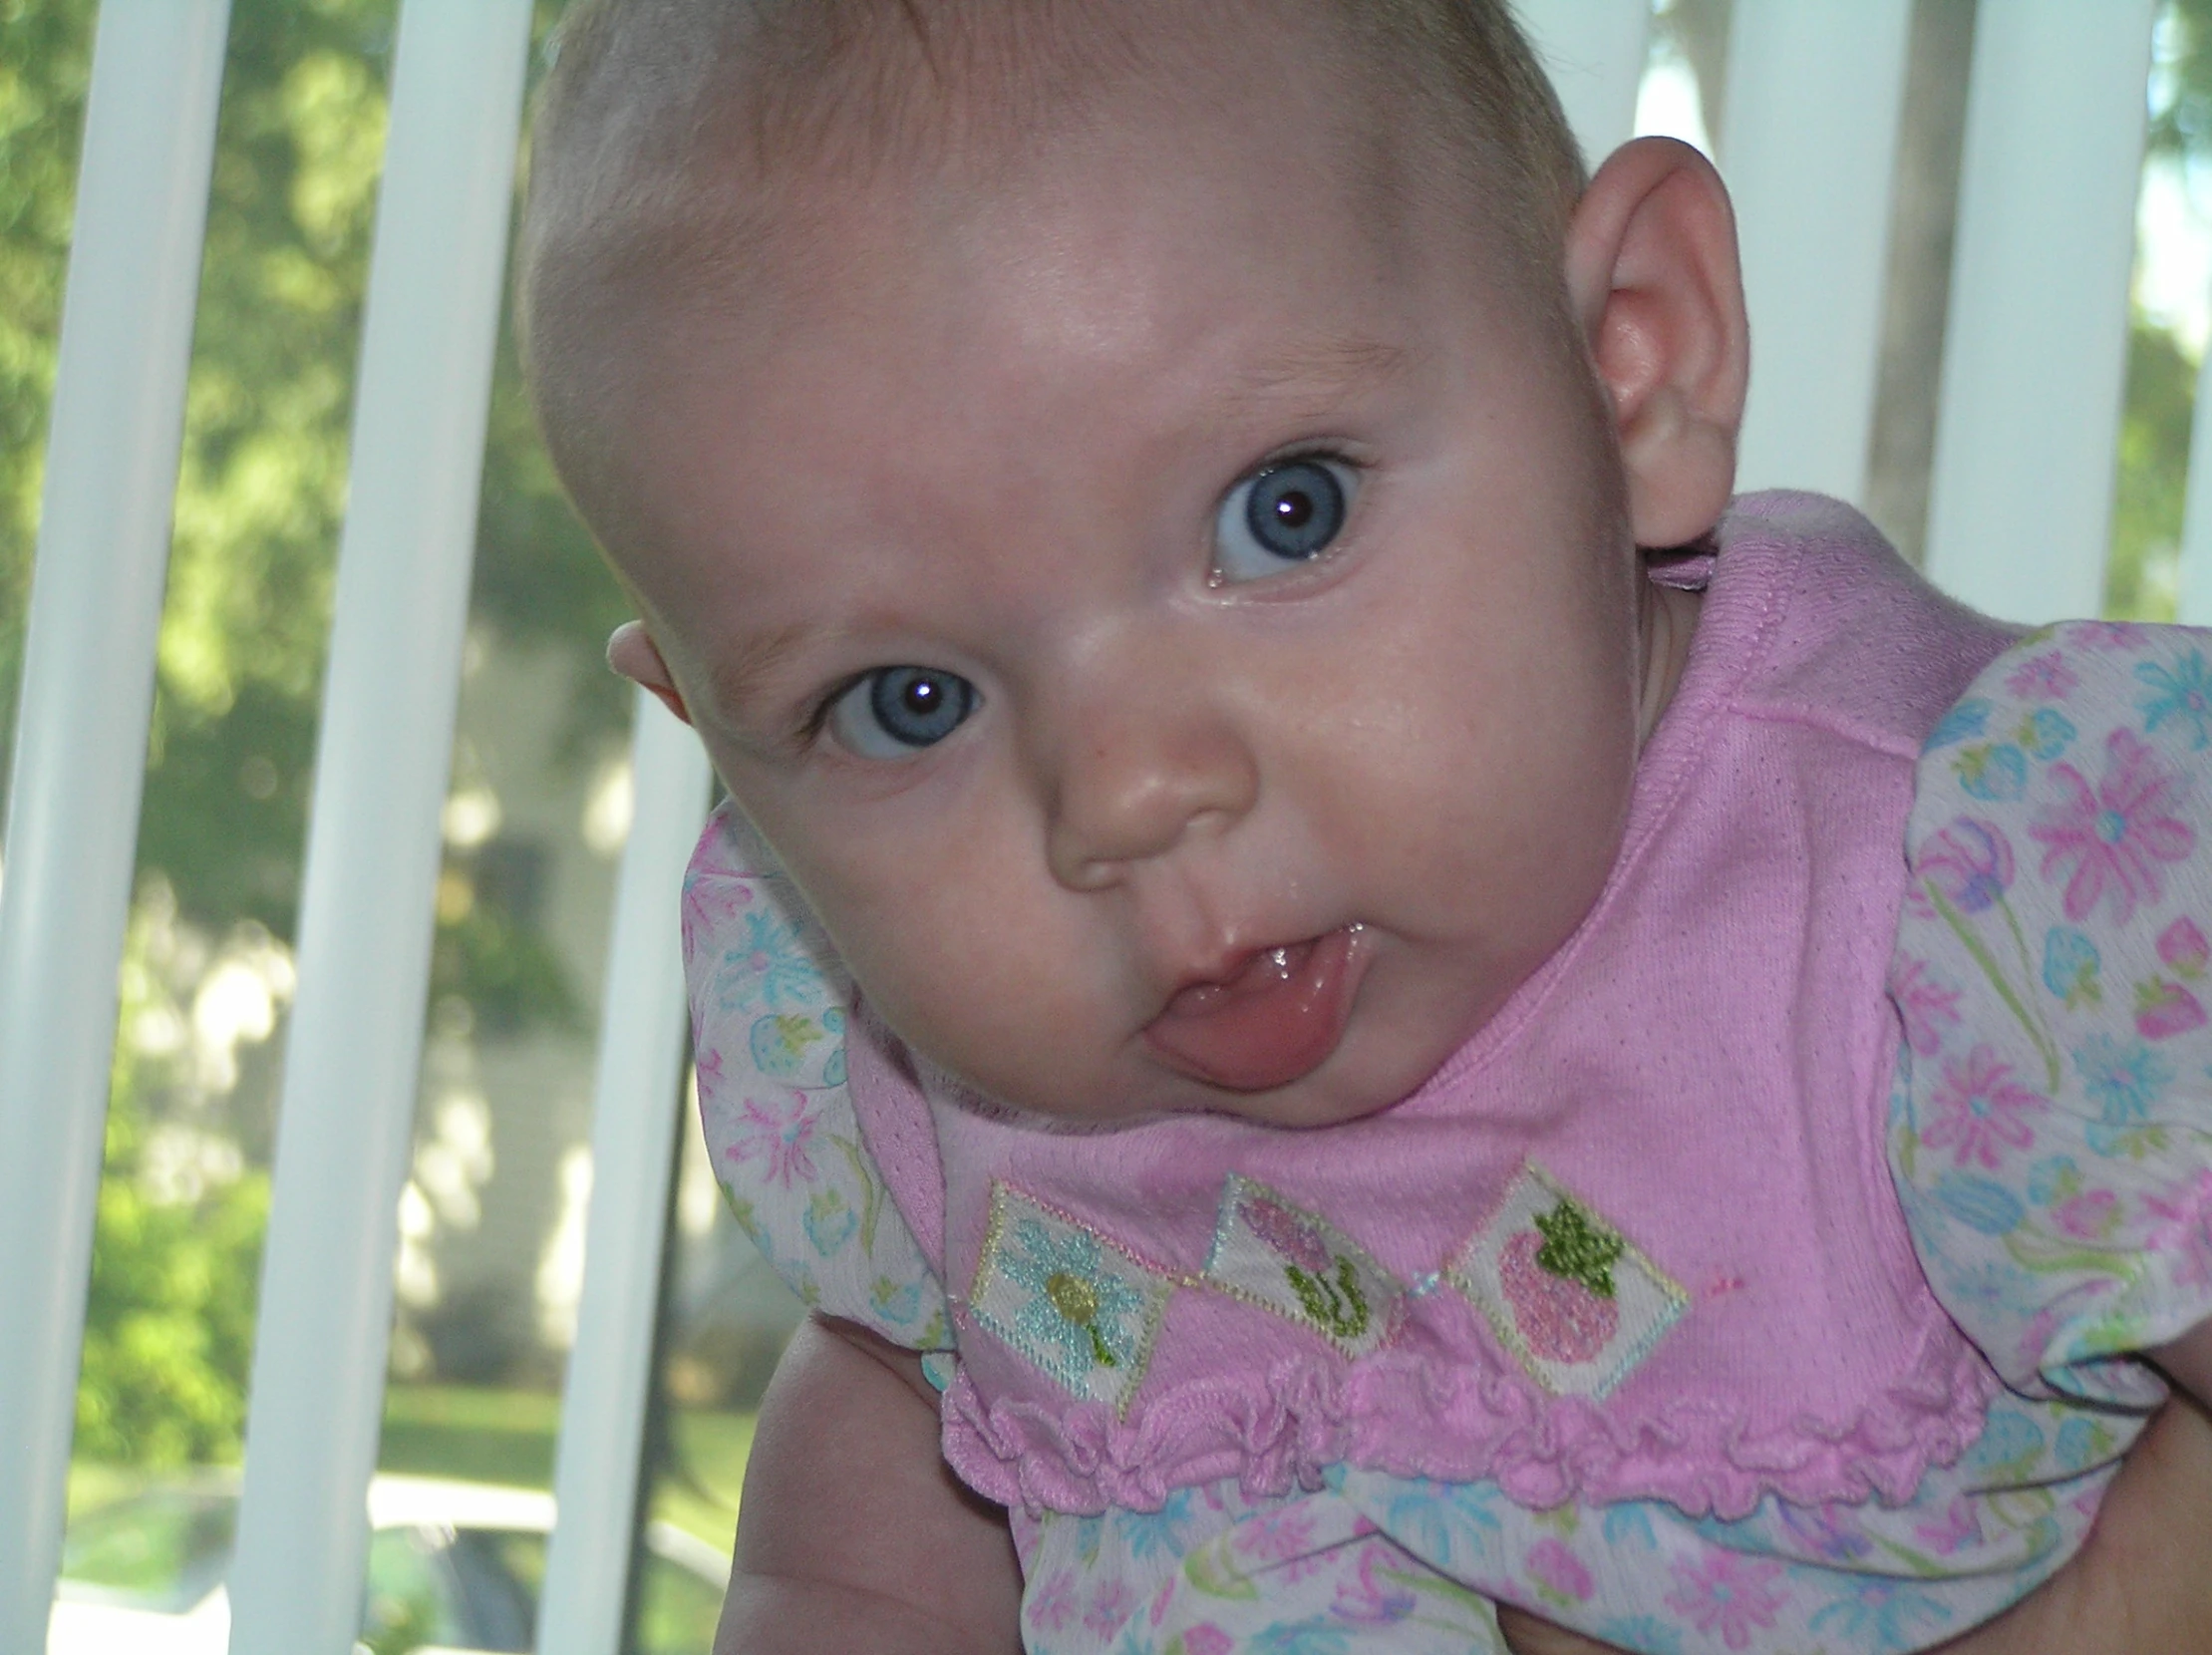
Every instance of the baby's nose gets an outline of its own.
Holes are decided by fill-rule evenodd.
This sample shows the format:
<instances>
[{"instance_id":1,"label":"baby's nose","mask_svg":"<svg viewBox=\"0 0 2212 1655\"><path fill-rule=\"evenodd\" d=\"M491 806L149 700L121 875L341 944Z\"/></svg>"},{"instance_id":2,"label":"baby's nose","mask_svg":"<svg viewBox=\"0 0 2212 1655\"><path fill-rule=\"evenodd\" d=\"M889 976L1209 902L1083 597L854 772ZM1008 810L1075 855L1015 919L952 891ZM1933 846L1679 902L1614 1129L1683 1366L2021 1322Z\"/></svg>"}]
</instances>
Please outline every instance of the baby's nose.
<instances>
[{"instance_id":1,"label":"baby's nose","mask_svg":"<svg viewBox=\"0 0 2212 1655\"><path fill-rule=\"evenodd\" d=\"M1252 750L1231 719L1185 689L1157 683L1075 712L1062 737L1051 788L1048 853L1054 876L1070 889L1098 889L1113 884L1132 866L1173 851L1190 834L1224 830L1249 811L1258 794L1259 774Z\"/></svg>"}]
</instances>

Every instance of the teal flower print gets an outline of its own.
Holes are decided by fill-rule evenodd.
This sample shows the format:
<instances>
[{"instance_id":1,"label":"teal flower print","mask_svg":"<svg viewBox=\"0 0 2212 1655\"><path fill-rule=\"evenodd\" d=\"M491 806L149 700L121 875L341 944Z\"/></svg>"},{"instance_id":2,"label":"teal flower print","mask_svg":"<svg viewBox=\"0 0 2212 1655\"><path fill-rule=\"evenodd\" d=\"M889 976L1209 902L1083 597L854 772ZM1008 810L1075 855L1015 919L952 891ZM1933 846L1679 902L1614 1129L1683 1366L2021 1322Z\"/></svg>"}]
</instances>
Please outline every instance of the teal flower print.
<instances>
[{"instance_id":1,"label":"teal flower print","mask_svg":"<svg viewBox=\"0 0 2212 1655\"><path fill-rule=\"evenodd\" d=\"M1112 1513L1114 1523L1130 1556L1139 1559L1147 1558L1157 1552L1168 1558L1178 1557L1189 1547L1188 1532L1193 1520L1191 1490L1186 1488L1172 1491L1157 1511L1150 1512L1122 1509Z\"/></svg>"},{"instance_id":2,"label":"teal flower print","mask_svg":"<svg viewBox=\"0 0 2212 1655\"><path fill-rule=\"evenodd\" d=\"M2051 708L2040 708L2020 722L2014 733L2014 738L2022 749L2039 761L2048 762L2060 756L2078 733L2072 723Z\"/></svg>"},{"instance_id":3,"label":"teal flower print","mask_svg":"<svg viewBox=\"0 0 2212 1655\"><path fill-rule=\"evenodd\" d=\"M2101 1110L2103 1124L2117 1129L2145 1121L2148 1111L2175 1077L2167 1058L2140 1040L2123 1041L2101 1033L2090 1037L2072 1053L2084 1092Z\"/></svg>"},{"instance_id":4,"label":"teal flower print","mask_svg":"<svg viewBox=\"0 0 2212 1655\"><path fill-rule=\"evenodd\" d=\"M1992 708L1990 701L1976 698L1960 702L1947 713L1927 738L1922 752L1931 753L1943 747L1983 734Z\"/></svg>"},{"instance_id":5,"label":"teal flower print","mask_svg":"<svg viewBox=\"0 0 2212 1655\"><path fill-rule=\"evenodd\" d=\"M2193 751L2203 751L2212 741L2212 678L2201 651L2193 648L2169 671L2155 662L2141 662L2134 669L2134 676L2155 693L2137 703L2138 710L2145 715L2145 731L2154 732L2170 719L2189 728Z\"/></svg>"},{"instance_id":6,"label":"teal flower print","mask_svg":"<svg viewBox=\"0 0 2212 1655\"><path fill-rule=\"evenodd\" d=\"M1984 1234L2000 1237L2018 1227L2027 1214L2019 1199L2004 1185L1992 1179L1974 1174L1948 1171L1939 1179L1934 1192L1937 1201L1953 1218Z\"/></svg>"},{"instance_id":7,"label":"teal flower print","mask_svg":"<svg viewBox=\"0 0 2212 1655\"><path fill-rule=\"evenodd\" d=\"M819 1191L811 1197L803 1214L802 1226L816 1252L825 1258L839 1250L858 1228L858 1216L839 1189L829 1188Z\"/></svg>"},{"instance_id":8,"label":"teal flower print","mask_svg":"<svg viewBox=\"0 0 2212 1655\"><path fill-rule=\"evenodd\" d=\"M824 987L820 973L803 949L797 926L770 914L757 911L744 914L745 934L725 951L714 981L723 1010L806 1008L819 1001Z\"/></svg>"},{"instance_id":9,"label":"teal flower print","mask_svg":"<svg viewBox=\"0 0 2212 1655\"><path fill-rule=\"evenodd\" d=\"M1649 1615L1641 1615L1630 1618L1608 1620L1596 1630L1601 1639L1625 1649L1648 1651L1653 1655L1684 1655L1680 1631Z\"/></svg>"},{"instance_id":10,"label":"teal flower print","mask_svg":"<svg viewBox=\"0 0 2212 1655\"><path fill-rule=\"evenodd\" d=\"M2068 1009L2100 1004L2103 996L2098 979L2102 962L2098 950L2087 935L2067 926L2053 926L2047 935L2042 974L2044 985L2051 993L2060 998Z\"/></svg>"},{"instance_id":11,"label":"teal flower print","mask_svg":"<svg viewBox=\"0 0 2212 1655\"><path fill-rule=\"evenodd\" d=\"M1001 1251L997 1266L1031 1295L1016 1314L1013 1331L1028 1349L1054 1352L1066 1372L1081 1373L1098 1366L1118 1369L1138 1356L1122 1327L1123 1319L1140 1315L1145 1304L1141 1293L1105 1265L1098 1238L1077 1230L1057 1236L1034 1218L1019 1218L1012 1227L1012 1245Z\"/></svg>"},{"instance_id":12,"label":"teal flower print","mask_svg":"<svg viewBox=\"0 0 2212 1655\"><path fill-rule=\"evenodd\" d=\"M2009 802L2021 798L2026 790L2027 776L2026 760L2021 750L2009 743L1999 744L1982 743L1963 749L1952 765L1963 790L1974 798L1997 803Z\"/></svg>"},{"instance_id":13,"label":"teal flower print","mask_svg":"<svg viewBox=\"0 0 2212 1655\"><path fill-rule=\"evenodd\" d=\"M1885 1652L1921 1649L1952 1617L1951 1612L1927 1593L1893 1580L1865 1580L1811 1616L1809 1630L1839 1634L1848 1641L1848 1648Z\"/></svg>"},{"instance_id":14,"label":"teal flower print","mask_svg":"<svg viewBox=\"0 0 2212 1655\"><path fill-rule=\"evenodd\" d=\"M1351 1655L1351 1631L1323 1617L1317 1616L1296 1622L1274 1624L1257 1633L1246 1646L1252 1655Z\"/></svg>"}]
</instances>

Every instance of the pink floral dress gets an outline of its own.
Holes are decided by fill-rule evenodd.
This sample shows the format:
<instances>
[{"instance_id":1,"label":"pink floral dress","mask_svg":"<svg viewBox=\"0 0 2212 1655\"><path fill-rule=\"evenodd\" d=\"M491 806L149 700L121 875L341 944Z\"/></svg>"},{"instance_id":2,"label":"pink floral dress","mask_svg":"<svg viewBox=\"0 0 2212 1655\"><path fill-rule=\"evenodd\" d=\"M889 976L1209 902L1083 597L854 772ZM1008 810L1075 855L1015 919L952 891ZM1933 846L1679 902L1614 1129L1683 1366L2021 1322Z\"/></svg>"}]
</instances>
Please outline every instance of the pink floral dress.
<instances>
[{"instance_id":1,"label":"pink floral dress","mask_svg":"<svg viewBox=\"0 0 2212 1655\"><path fill-rule=\"evenodd\" d=\"M1802 1506L1768 1497L1745 1517L1693 1517L1660 1499L1531 1509L1489 1483L1441 1484L1335 1465L1316 1488L1253 1498L1233 1479L1174 1490L1156 1510L1013 1513L1026 1580L1022 1631L1031 1655L1420 1655L1503 1650L1480 1580L1512 1577L1522 1599L1623 1648L1669 1655L1708 1650L1910 1651L1956 1636L2041 1583L2078 1545L2120 1456L2164 1386L2128 1355L2212 1315L2212 862L2200 829L2212 801L2212 636L2175 629L2075 625L2034 635L1998 658L1928 739L1909 837L1913 884L1890 982L1905 1036L1891 1104L1890 1158L1903 1207L1935 1291L2007 1381L1965 1457L1927 1472L1910 1501ZM849 985L815 925L731 817L710 831L687 889L686 927L706 1134L735 1214L801 1297L917 1351L941 1385L954 1357L947 1299L862 1143L844 1072Z\"/></svg>"}]
</instances>

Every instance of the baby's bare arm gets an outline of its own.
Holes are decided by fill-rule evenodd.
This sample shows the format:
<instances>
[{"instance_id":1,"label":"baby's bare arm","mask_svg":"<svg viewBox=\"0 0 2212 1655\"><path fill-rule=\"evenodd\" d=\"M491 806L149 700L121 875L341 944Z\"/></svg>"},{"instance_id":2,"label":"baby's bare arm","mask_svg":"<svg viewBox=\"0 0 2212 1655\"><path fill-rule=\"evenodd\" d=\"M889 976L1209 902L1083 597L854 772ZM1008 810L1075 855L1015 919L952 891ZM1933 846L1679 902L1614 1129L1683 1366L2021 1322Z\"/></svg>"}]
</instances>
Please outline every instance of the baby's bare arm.
<instances>
[{"instance_id":1,"label":"baby's bare arm","mask_svg":"<svg viewBox=\"0 0 2212 1655\"><path fill-rule=\"evenodd\" d=\"M915 1357L858 1326L816 1315L795 1333L764 1400L744 1486L732 1580L715 1646L717 1655L846 1655L858 1649L885 1655L1011 1655L1019 1649L1020 1576L1004 1513L960 1487L940 1458L936 1402Z\"/></svg>"},{"instance_id":2,"label":"baby's bare arm","mask_svg":"<svg viewBox=\"0 0 2212 1655\"><path fill-rule=\"evenodd\" d=\"M2188 1392L2202 1405L2212 1409L2212 1319L2198 1324L2178 1339L2149 1353L2152 1358L2171 1380Z\"/></svg>"}]
</instances>

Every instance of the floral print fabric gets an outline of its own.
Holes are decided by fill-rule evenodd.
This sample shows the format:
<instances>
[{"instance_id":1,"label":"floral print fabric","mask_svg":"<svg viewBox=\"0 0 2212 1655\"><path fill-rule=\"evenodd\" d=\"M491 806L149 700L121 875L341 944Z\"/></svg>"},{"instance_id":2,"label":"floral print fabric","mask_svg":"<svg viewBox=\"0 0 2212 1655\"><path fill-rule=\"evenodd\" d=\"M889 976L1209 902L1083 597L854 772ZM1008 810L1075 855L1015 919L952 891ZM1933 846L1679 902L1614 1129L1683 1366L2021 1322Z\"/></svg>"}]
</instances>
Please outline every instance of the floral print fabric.
<instances>
[{"instance_id":1,"label":"floral print fabric","mask_svg":"<svg viewBox=\"0 0 2212 1655\"><path fill-rule=\"evenodd\" d=\"M1925 1267L1943 1303L2015 1389L2146 1407L2163 1397L2163 1384L2126 1354L2166 1341L2212 1313L2212 1031L2207 1017L2212 959L2212 633L2179 628L2074 622L2032 635L1991 665L1927 741L1907 843L1914 876L1890 982L1907 1041L1891 1134L1892 1162Z\"/></svg>"},{"instance_id":2,"label":"floral print fabric","mask_svg":"<svg viewBox=\"0 0 2212 1655\"><path fill-rule=\"evenodd\" d=\"M762 849L749 843L734 813L725 812L702 837L685 879L682 920L704 1141L736 1220L804 1304L868 1326L895 1344L936 1355L939 1373L951 1344L945 1297L862 1143L845 1081L845 1034L850 984L812 918L790 888Z\"/></svg>"}]
</instances>

